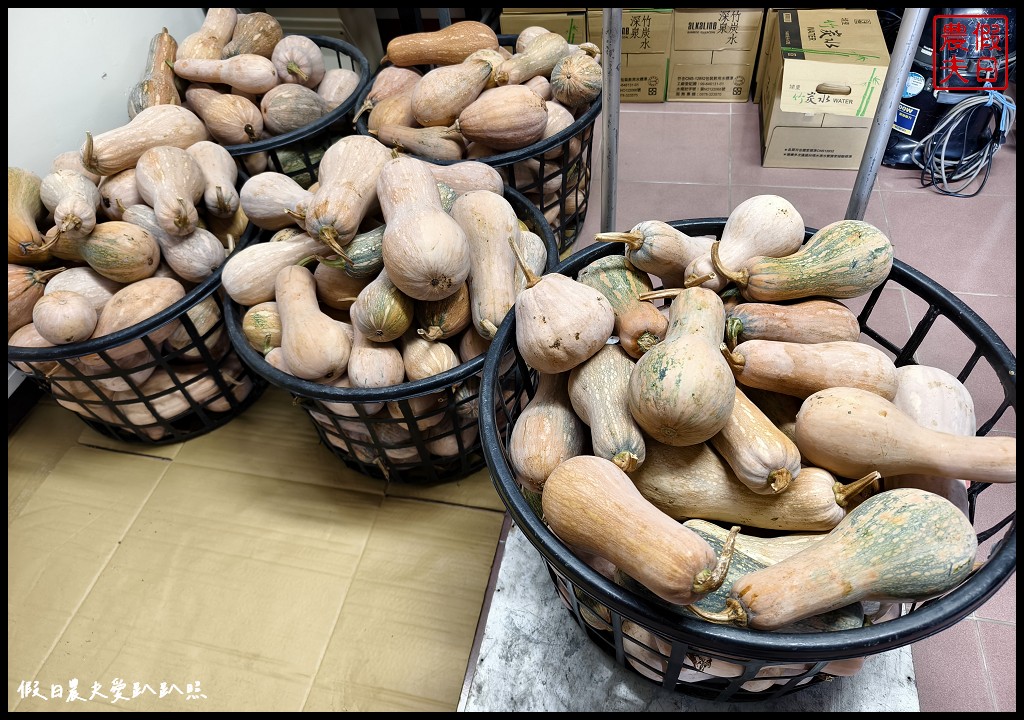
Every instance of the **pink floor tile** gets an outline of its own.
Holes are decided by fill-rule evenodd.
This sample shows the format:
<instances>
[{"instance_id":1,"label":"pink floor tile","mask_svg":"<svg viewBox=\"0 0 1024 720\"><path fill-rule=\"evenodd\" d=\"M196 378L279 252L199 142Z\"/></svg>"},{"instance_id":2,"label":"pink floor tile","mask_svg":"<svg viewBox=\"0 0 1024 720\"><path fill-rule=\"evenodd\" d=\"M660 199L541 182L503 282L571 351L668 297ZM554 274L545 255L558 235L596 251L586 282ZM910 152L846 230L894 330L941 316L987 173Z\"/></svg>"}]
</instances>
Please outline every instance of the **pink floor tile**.
<instances>
[{"instance_id":1,"label":"pink floor tile","mask_svg":"<svg viewBox=\"0 0 1024 720\"><path fill-rule=\"evenodd\" d=\"M985 676L985 671L977 620L965 619L949 629L911 645L921 712L993 711L994 707Z\"/></svg>"},{"instance_id":2,"label":"pink floor tile","mask_svg":"<svg viewBox=\"0 0 1024 720\"><path fill-rule=\"evenodd\" d=\"M882 291L866 319L867 328L899 347L904 346L911 334L911 326L906 307L905 292L900 286L890 283ZM843 301L851 310L859 315L863 310L870 297L869 295L848 299ZM865 332L861 336L861 341L886 351L892 358L893 354L886 345L876 341L872 336Z\"/></svg>"},{"instance_id":3,"label":"pink floor tile","mask_svg":"<svg viewBox=\"0 0 1024 720\"><path fill-rule=\"evenodd\" d=\"M742 104L732 103L673 102L665 102L661 103L621 103L620 107L621 113L636 112L648 112L702 114L729 114L732 106Z\"/></svg>"},{"instance_id":4,"label":"pink floor tile","mask_svg":"<svg viewBox=\"0 0 1024 720\"><path fill-rule=\"evenodd\" d=\"M987 675L996 711L1005 712L1016 712L1016 679L1015 666L1016 626L985 622L978 622L981 638L982 648L986 662Z\"/></svg>"},{"instance_id":5,"label":"pink floor tile","mask_svg":"<svg viewBox=\"0 0 1024 720\"><path fill-rule=\"evenodd\" d=\"M661 182L727 185L729 181L729 116L718 114L700 114L657 112L621 113L618 161L618 180L624 182Z\"/></svg>"}]
</instances>

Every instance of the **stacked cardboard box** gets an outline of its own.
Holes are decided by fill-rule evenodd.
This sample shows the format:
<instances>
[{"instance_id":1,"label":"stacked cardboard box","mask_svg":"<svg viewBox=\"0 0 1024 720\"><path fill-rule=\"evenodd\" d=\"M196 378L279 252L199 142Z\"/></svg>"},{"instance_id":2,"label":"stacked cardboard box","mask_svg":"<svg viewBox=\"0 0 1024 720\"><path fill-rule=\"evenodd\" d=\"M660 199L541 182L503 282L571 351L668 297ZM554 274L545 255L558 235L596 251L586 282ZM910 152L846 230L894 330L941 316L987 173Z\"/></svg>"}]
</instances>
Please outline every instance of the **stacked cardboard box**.
<instances>
[{"instance_id":1,"label":"stacked cardboard box","mask_svg":"<svg viewBox=\"0 0 1024 720\"><path fill-rule=\"evenodd\" d=\"M727 9L723 8L676 8L674 15L674 33L667 85L667 100L672 101L724 102L746 102L749 96L751 81L756 61L764 13L764 8Z\"/></svg>"},{"instance_id":2,"label":"stacked cardboard box","mask_svg":"<svg viewBox=\"0 0 1024 720\"><path fill-rule=\"evenodd\" d=\"M780 9L777 13L777 30L764 41L770 43L766 56L760 110L761 119L762 165L766 167L853 169L859 167L890 58L875 10L800 10Z\"/></svg>"},{"instance_id":3,"label":"stacked cardboard box","mask_svg":"<svg viewBox=\"0 0 1024 720\"><path fill-rule=\"evenodd\" d=\"M578 44L587 42L586 8L504 8L499 20L499 27L502 34L516 35L528 27L539 26L562 35L569 43Z\"/></svg>"},{"instance_id":4,"label":"stacked cardboard box","mask_svg":"<svg viewBox=\"0 0 1024 720\"><path fill-rule=\"evenodd\" d=\"M665 98L667 66L672 46L673 22L673 10L669 8L655 9L623 9L621 29L620 98L621 102L663 102ZM588 8L587 13L588 36L591 42L601 47L603 43L603 13L601 9Z\"/></svg>"}]
</instances>

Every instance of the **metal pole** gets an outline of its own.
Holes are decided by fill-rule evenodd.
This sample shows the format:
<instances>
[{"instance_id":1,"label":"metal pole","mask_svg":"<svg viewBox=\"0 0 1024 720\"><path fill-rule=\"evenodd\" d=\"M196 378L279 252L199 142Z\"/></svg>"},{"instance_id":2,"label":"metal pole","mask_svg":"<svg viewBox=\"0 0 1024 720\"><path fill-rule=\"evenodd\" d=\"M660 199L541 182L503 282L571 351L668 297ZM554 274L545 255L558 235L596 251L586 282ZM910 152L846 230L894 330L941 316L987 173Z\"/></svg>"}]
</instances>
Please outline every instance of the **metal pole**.
<instances>
[{"instance_id":1,"label":"metal pole","mask_svg":"<svg viewBox=\"0 0 1024 720\"><path fill-rule=\"evenodd\" d=\"M879 98L878 104L845 217L847 219L863 219L880 164L883 157L910 69L926 24L929 13L928 8L907 8L904 12L892 55Z\"/></svg>"},{"instance_id":2,"label":"metal pole","mask_svg":"<svg viewBox=\"0 0 1024 720\"><path fill-rule=\"evenodd\" d=\"M618 143L620 92L622 8L603 8L603 42L601 63L604 69L602 102L603 106L602 203L601 232L615 232L616 206L615 198Z\"/></svg>"}]
</instances>

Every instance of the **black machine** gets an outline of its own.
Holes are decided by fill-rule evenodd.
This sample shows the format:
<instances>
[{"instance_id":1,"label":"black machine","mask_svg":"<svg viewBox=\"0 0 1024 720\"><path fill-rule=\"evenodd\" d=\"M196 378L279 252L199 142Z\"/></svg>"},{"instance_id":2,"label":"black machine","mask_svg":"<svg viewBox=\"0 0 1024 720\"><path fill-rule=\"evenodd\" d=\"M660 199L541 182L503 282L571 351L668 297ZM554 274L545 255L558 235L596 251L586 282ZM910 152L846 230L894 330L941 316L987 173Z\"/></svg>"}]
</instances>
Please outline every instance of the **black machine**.
<instances>
[{"instance_id":1,"label":"black machine","mask_svg":"<svg viewBox=\"0 0 1024 720\"><path fill-rule=\"evenodd\" d=\"M933 8L922 36L881 164L892 167L921 169L922 186L935 186L936 191L959 197L972 197L980 192L988 176L993 156L1004 142L1015 117L1015 103L1003 93L1008 81L1015 84L1015 54L1016 28L1014 8ZM884 9L879 12L887 38L892 44L899 21L890 22L903 14L901 9ZM963 192L983 175L980 185L969 193Z\"/></svg>"}]
</instances>

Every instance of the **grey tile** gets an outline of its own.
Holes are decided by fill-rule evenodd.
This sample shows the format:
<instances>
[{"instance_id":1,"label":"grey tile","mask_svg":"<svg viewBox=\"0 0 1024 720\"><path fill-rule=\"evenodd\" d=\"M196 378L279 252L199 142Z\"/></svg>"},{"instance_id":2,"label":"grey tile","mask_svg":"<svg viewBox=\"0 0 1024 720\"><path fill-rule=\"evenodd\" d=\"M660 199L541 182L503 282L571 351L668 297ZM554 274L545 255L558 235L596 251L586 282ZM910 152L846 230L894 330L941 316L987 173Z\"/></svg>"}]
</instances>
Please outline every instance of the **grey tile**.
<instances>
[{"instance_id":1,"label":"grey tile","mask_svg":"<svg viewBox=\"0 0 1024 720\"><path fill-rule=\"evenodd\" d=\"M921 712L992 711L994 707L986 681L980 639L976 620L964 619L951 628L911 645Z\"/></svg>"},{"instance_id":2,"label":"grey tile","mask_svg":"<svg viewBox=\"0 0 1024 720\"><path fill-rule=\"evenodd\" d=\"M966 200L931 194L881 192L881 196L888 220L896 257L920 271L942 286L954 292L977 293L1016 296L1016 209L1014 200L998 196L983 196Z\"/></svg>"},{"instance_id":3,"label":"grey tile","mask_svg":"<svg viewBox=\"0 0 1024 720\"><path fill-rule=\"evenodd\" d=\"M984 622L979 622L982 646L986 662L987 675L995 705L995 710L1001 712L1016 712L1016 681L1015 664L1016 630L1015 626Z\"/></svg>"}]
</instances>

